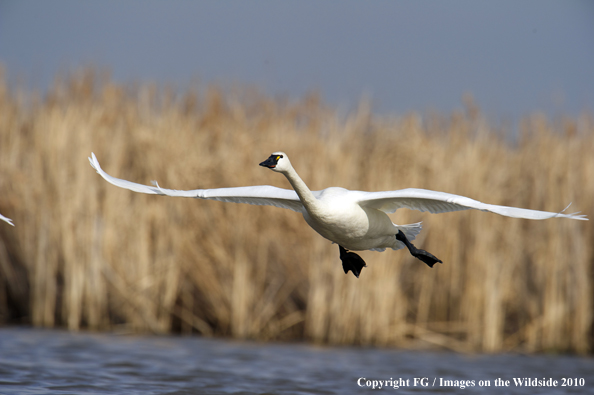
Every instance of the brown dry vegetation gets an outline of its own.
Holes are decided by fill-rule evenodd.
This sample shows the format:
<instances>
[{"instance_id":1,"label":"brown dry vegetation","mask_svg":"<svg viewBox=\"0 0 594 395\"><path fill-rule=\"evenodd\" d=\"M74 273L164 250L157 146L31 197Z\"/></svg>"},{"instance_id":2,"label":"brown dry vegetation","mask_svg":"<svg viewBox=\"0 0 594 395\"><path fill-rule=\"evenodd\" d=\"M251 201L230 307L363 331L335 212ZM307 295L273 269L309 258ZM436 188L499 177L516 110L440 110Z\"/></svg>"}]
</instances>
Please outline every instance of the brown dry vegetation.
<instances>
[{"instance_id":1,"label":"brown dry vegetation","mask_svg":"<svg viewBox=\"0 0 594 395\"><path fill-rule=\"evenodd\" d=\"M593 343L592 222L563 220L527 221L474 211L434 215L404 210L392 216L396 223L424 222L424 231L414 244L438 255L445 263L430 269L404 251L361 252L368 265L359 279L343 273L337 247L315 234L296 213L283 209L137 194L105 183L91 168L86 158L94 151L105 170L114 176L146 184L155 179L166 188L187 189L266 184L289 188L284 177L256 166L274 150L286 150L300 175L313 190L333 186L367 190L387 190L411 187L426 188L464 195L490 203L557 211L574 201L573 207L592 217L594 207L594 123L588 115L553 121L539 114L521 121L519 138L512 143L487 123L470 101L465 110L447 116L439 115L391 117L373 115L365 104L342 118L312 95L295 102L271 98L249 89L226 90L210 88L180 96L149 84L126 88L88 71L60 81L43 97L27 90L8 90L0 77L0 212L14 220L15 228L0 223L0 323L23 322L45 327L61 326L78 329L197 333L259 339L305 339L319 343L414 347L430 344L462 351L555 351L590 352Z\"/></svg>"}]
</instances>

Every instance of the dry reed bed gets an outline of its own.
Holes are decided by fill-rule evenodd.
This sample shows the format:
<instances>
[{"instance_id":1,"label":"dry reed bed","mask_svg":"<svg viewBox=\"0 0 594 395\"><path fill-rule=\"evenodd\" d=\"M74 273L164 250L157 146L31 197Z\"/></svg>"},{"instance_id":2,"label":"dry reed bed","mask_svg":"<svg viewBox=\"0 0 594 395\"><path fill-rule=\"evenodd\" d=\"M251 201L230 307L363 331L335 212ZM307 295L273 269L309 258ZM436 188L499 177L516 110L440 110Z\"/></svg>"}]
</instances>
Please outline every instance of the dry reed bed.
<instances>
[{"instance_id":1,"label":"dry reed bed","mask_svg":"<svg viewBox=\"0 0 594 395\"><path fill-rule=\"evenodd\" d=\"M256 166L276 149L288 152L296 169L313 190L335 185L352 189L385 190L414 187L448 191L492 203L556 211L573 201L574 207L592 217L594 200L594 123L587 115L554 123L539 115L523 120L518 143L506 143L470 103L465 111L447 116L380 117L371 113L365 104L342 119L313 96L294 102L266 97L250 90L223 91L213 88L179 97L150 85L123 88L88 71L57 83L46 97L0 87L0 211L14 220L16 227L0 226L0 322L22 321L45 327L64 325L69 328L112 329L122 326L134 331L198 333L260 339L303 339L330 344L365 344L413 347L431 344L463 351L556 351L589 352L592 346L592 222L561 220L535 221L511 219L475 211L433 215L403 210L392 217L398 223L424 221L425 230L415 243L439 256L445 263L431 270L404 251L361 254L368 264L360 279L343 274L336 246L316 235L296 213L281 209L142 195L113 187L101 179L88 164L87 157L94 150L106 171L118 177L144 183L157 179L162 186L178 189L208 188L264 184L289 187L284 178Z\"/></svg>"}]
</instances>

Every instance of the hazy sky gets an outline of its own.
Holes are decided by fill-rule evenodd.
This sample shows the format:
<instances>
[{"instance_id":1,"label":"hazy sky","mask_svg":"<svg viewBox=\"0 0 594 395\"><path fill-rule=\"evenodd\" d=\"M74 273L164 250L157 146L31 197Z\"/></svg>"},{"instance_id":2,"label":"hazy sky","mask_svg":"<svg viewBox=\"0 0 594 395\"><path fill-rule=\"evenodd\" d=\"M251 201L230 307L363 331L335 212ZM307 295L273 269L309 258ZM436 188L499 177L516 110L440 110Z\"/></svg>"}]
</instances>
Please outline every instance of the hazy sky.
<instances>
[{"instance_id":1,"label":"hazy sky","mask_svg":"<svg viewBox=\"0 0 594 395\"><path fill-rule=\"evenodd\" d=\"M585 109L594 110L594 1L559 0L465 1L170 1L131 0L115 1L10 1L0 0L0 59L11 81L20 80L33 89L47 87L57 72L92 65L109 70L116 81L127 82L159 81L184 90L191 82L256 85L266 92L297 98L315 88L330 105L353 106L365 95L373 100L375 111L400 114L411 110L423 112L429 109L447 112L460 107L462 94L469 91L490 118L513 121L530 111L541 110L551 114L575 114Z\"/></svg>"}]
</instances>

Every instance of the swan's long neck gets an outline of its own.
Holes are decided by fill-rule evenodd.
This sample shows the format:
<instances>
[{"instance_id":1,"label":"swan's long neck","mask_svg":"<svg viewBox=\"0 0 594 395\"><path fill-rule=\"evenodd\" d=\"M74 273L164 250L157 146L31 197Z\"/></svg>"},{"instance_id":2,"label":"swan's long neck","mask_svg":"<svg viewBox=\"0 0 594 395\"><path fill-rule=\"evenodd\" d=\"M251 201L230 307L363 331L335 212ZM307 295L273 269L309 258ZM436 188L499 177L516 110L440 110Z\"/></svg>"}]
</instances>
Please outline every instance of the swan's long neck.
<instances>
[{"instance_id":1,"label":"swan's long neck","mask_svg":"<svg viewBox=\"0 0 594 395\"><path fill-rule=\"evenodd\" d=\"M299 197L308 212L315 215L321 208L321 203L314 196L303 180L302 180L294 169L291 166L290 169L282 173L286 176L286 177Z\"/></svg>"}]
</instances>

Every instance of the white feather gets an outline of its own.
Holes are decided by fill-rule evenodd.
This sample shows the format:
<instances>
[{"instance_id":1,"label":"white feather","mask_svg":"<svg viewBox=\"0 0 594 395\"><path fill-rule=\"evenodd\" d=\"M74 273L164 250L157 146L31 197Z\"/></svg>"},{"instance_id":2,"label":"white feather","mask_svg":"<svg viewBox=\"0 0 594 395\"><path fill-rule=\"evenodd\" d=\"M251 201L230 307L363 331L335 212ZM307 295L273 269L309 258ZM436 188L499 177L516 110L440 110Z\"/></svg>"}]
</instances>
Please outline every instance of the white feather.
<instances>
[{"instance_id":1,"label":"white feather","mask_svg":"<svg viewBox=\"0 0 594 395\"><path fill-rule=\"evenodd\" d=\"M0 215L0 220L4 221L13 226L14 226L14 223L13 225L12 220L6 217L1 214Z\"/></svg>"}]
</instances>

